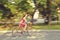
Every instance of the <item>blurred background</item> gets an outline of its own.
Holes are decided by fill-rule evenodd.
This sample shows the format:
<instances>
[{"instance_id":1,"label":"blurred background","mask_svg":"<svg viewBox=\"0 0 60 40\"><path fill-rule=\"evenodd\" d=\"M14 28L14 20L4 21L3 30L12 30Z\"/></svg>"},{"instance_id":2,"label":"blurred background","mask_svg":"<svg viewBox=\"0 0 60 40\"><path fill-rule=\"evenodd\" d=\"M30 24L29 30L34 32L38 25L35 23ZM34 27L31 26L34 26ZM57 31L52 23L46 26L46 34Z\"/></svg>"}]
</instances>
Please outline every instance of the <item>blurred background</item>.
<instances>
[{"instance_id":1,"label":"blurred background","mask_svg":"<svg viewBox=\"0 0 60 40\"><path fill-rule=\"evenodd\" d=\"M16 26L17 28L20 21L20 19L23 15L24 14L28 13L32 15L32 16L33 25L32 28L35 29L49 29L47 30L52 29L60 29L60 24L59 26L60 22L60 0L0 0L0 30L9 30L13 28L17 29ZM37 19L35 20L33 20L33 19Z\"/></svg>"}]
</instances>

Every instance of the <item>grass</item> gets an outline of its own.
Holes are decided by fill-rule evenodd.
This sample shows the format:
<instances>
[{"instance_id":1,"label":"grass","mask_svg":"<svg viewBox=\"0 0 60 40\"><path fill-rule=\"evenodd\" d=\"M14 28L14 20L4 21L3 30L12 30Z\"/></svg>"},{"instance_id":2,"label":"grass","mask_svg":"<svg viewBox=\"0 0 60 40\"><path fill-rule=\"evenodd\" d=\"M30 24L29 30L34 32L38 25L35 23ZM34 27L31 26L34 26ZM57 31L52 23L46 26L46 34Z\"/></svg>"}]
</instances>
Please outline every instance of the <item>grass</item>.
<instances>
[{"instance_id":1,"label":"grass","mask_svg":"<svg viewBox=\"0 0 60 40\"><path fill-rule=\"evenodd\" d=\"M45 30L60 30L60 25L36 25L32 27L34 28L32 29L36 29Z\"/></svg>"},{"instance_id":2,"label":"grass","mask_svg":"<svg viewBox=\"0 0 60 40\"><path fill-rule=\"evenodd\" d=\"M42 30L60 30L60 25L33 25L32 28L33 29L39 30L37 29ZM12 30L8 27L6 28L4 28L0 26L0 30ZM14 29L18 29L16 27L18 27L17 25Z\"/></svg>"}]
</instances>

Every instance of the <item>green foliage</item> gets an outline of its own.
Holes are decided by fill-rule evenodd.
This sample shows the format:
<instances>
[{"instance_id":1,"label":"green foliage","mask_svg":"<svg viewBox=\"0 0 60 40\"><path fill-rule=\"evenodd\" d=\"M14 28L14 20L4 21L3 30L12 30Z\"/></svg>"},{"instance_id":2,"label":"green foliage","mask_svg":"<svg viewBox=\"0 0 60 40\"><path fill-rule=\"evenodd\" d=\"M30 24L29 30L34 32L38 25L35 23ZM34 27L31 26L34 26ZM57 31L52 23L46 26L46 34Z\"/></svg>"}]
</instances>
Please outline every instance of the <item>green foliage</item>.
<instances>
[{"instance_id":1,"label":"green foliage","mask_svg":"<svg viewBox=\"0 0 60 40\"><path fill-rule=\"evenodd\" d=\"M43 5L44 8L46 8L46 4L47 0L36 0L36 4L38 5L39 4Z\"/></svg>"},{"instance_id":2,"label":"green foliage","mask_svg":"<svg viewBox=\"0 0 60 40\"><path fill-rule=\"evenodd\" d=\"M2 17L3 10L0 10L0 20Z\"/></svg>"},{"instance_id":3,"label":"green foliage","mask_svg":"<svg viewBox=\"0 0 60 40\"><path fill-rule=\"evenodd\" d=\"M15 0L11 1L11 0L10 1L9 3L8 0L0 0L0 4L3 4L5 7L10 9L12 13L12 14L16 14L18 16L16 18L21 16L25 13L27 12L31 13L34 12L34 11L36 8L37 7L33 8L31 4L30 6L31 3L31 0ZM51 14L57 14L57 12L56 8L58 5L56 4L60 4L60 0L50 0L50 2L52 2L50 5ZM32 1L36 1L36 5L39 5L39 8L41 4L43 6L39 9L43 11L45 11L43 10L47 8L46 2L48 1L46 0L34 0ZM0 12L1 15L0 16L5 12L1 11ZM14 2L16 3L11 3ZM19 13L16 13L17 12ZM24 13L23 14L23 12L24 12ZM9 13L8 12L8 14L9 14Z\"/></svg>"},{"instance_id":4,"label":"green foliage","mask_svg":"<svg viewBox=\"0 0 60 40\"><path fill-rule=\"evenodd\" d=\"M53 0L52 2L51 0L50 8L52 16L53 15L57 15L58 14L57 9L58 5L57 1L60 1L58 0Z\"/></svg>"},{"instance_id":5,"label":"green foliage","mask_svg":"<svg viewBox=\"0 0 60 40\"><path fill-rule=\"evenodd\" d=\"M8 1L9 0L0 0L0 4L6 4Z\"/></svg>"},{"instance_id":6,"label":"green foliage","mask_svg":"<svg viewBox=\"0 0 60 40\"><path fill-rule=\"evenodd\" d=\"M19 10L22 11L30 11L30 9L33 9L31 5L26 1L28 0L24 0L22 1L17 5Z\"/></svg>"}]
</instances>

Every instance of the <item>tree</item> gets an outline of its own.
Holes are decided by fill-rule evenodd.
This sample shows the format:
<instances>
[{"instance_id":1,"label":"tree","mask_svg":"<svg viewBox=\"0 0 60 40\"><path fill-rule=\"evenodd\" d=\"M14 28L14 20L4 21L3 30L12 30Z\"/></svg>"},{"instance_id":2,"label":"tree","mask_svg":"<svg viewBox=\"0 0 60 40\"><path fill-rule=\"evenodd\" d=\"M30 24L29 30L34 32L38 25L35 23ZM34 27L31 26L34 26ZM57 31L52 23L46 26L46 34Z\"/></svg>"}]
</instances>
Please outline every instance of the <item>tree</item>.
<instances>
[{"instance_id":1,"label":"tree","mask_svg":"<svg viewBox=\"0 0 60 40\"><path fill-rule=\"evenodd\" d=\"M19 3L18 3L17 7L18 5L17 9L24 12L31 12L31 9L33 12L33 9L29 2L26 1L28 0L24 0L22 1Z\"/></svg>"},{"instance_id":2,"label":"tree","mask_svg":"<svg viewBox=\"0 0 60 40\"><path fill-rule=\"evenodd\" d=\"M50 22L50 18L51 16L49 15L54 14L56 14L57 13L56 8L57 8L57 4L60 4L60 1L59 3L60 0L37 0L33 0L36 7L36 9L38 9L40 13L44 16L46 16L48 17L46 17L48 21L47 24L51 23ZM47 16L47 15L48 15L49 16Z\"/></svg>"},{"instance_id":3,"label":"tree","mask_svg":"<svg viewBox=\"0 0 60 40\"><path fill-rule=\"evenodd\" d=\"M9 8L5 6L8 2L8 0L2 0L4 1L0 0L0 10L2 10L2 18L6 18L10 19L13 15L10 9L11 8Z\"/></svg>"}]
</instances>

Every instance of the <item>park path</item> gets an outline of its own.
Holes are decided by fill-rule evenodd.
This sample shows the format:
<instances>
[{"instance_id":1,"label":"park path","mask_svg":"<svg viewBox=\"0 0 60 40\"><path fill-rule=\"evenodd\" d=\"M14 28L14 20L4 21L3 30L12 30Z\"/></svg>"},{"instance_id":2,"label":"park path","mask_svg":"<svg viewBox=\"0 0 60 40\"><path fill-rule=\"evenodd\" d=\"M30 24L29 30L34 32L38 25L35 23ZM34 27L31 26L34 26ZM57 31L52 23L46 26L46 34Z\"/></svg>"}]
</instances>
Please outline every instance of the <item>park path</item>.
<instances>
[{"instance_id":1,"label":"park path","mask_svg":"<svg viewBox=\"0 0 60 40\"><path fill-rule=\"evenodd\" d=\"M12 37L12 33L9 31L2 33L0 30L0 40L60 40L60 30L35 30L37 31L32 31L26 32L22 35L19 33L14 32L13 35Z\"/></svg>"}]
</instances>

